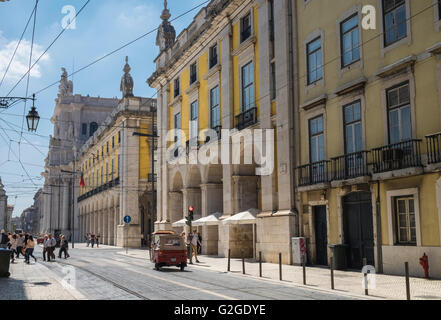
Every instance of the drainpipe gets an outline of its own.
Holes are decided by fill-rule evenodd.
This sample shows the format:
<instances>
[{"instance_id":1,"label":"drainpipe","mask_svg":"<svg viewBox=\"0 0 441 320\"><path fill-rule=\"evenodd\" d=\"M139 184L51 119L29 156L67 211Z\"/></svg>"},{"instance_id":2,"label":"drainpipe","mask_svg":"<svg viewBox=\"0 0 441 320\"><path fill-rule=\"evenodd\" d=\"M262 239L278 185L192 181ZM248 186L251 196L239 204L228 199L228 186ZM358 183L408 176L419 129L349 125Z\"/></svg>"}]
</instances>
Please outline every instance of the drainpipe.
<instances>
[{"instance_id":1,"label":"drainpipe","mask_svg":"<svg viewBox=\"0 0 441 320\"><path fill-rule=\"evenodd\" d=\"M377 240L377 272L379 273L383 273L382 249L382 242L381 221L381 216L380 195L380 181L377 181L377 187L376 208L376 218Z\"/></svg>"}]
</instances>

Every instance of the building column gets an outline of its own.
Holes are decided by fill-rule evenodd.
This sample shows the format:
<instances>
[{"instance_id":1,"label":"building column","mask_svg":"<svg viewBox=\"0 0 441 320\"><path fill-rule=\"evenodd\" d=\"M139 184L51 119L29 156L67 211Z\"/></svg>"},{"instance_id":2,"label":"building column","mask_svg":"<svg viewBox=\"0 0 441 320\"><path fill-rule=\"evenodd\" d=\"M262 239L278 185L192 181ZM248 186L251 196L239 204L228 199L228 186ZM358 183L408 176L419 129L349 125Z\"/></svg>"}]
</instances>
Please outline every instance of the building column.
<instances>
[{"instance_id":1,"label":"building column","mask_svg":"<svg viewBox=\"0 0 441 320\"><path fill-rule=\"evenodd\" d=\"M113 204L113 206L109 208L108 213L108 244L113 246L115 238L114 237L114 225L115 211L115 207Z\"/></svg>"},{"instance_id":2,"label":"building column","mask_svg":"<svg viewBox=\"0 0 441 320\"><path fill-rule=\"evenodd\" d=\"M103 212L103 244L109 245L109 219L110 209L108 206Z\"/></svg>"},{"instance_id":3,"label":"building column","mask_svg":"<svg viewBox=\"0 0 441 320\"><path fill-rule=\"evenodd\" d=\"M67 229L68 231L69 215L69 202L70 204L69 197L69 180L67 179L62 179L63 184L62 195L62 204L61 206L62 210L60 214L60 227L62 234L66 234Z\"/></svg>"},{"instance_id":4,"label":"building column","mask_svg":"<svg viewBox=\"0 0 441 320\"><path fill-rule=\"evenodd\" d=\"M115 205L114 206L114 222L113 226L114 240L114 245L117 245L118 235L119 215L120 217L119 208L120 208L118 204L117 204Z\"/></svg>"}]
</instances>

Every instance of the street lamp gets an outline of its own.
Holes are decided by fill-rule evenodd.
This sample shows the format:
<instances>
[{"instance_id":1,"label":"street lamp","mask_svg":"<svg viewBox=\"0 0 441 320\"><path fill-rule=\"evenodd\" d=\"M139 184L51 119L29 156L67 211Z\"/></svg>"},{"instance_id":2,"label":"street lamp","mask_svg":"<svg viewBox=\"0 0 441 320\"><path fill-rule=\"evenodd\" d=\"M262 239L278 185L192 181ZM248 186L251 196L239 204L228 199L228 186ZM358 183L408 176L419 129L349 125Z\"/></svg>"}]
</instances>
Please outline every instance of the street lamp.
<instances>
[{"instance_id":1,"label":"street lamp","mask_svg":"<svg viewBox=\"0 0 441 320\"><path fill-rule=\"evenodd\" d=\"M33 93L32 98L22 97L0 97L0 108L6 109L17 102L17 101L24 100L22 101L32 100L33 104L31 109L26 117L28 127L28 131L32 132L36 131L39 123L40 117L35 107L35 93L34 95Z\"/></svg>"}]
</instances>

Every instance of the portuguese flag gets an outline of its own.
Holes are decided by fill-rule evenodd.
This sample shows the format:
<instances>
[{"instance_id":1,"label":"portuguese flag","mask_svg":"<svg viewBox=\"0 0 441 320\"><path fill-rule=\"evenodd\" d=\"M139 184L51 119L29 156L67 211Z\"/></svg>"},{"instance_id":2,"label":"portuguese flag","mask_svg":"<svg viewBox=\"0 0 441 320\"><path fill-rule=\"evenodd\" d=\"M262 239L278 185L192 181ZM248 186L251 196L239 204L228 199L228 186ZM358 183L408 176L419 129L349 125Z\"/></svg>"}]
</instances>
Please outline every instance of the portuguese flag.
<instances>
[{"instance_id":1,"label":"portuguese flag","mask_svg":"<svg viewBox=\"0 0 441 320\"><path fill-rule=\"evenodd\" d=\"M80 185L83 189L85 187L84 176L83 178L83 173L81 173L80 184Z\"/></svg>"}]
</instances>

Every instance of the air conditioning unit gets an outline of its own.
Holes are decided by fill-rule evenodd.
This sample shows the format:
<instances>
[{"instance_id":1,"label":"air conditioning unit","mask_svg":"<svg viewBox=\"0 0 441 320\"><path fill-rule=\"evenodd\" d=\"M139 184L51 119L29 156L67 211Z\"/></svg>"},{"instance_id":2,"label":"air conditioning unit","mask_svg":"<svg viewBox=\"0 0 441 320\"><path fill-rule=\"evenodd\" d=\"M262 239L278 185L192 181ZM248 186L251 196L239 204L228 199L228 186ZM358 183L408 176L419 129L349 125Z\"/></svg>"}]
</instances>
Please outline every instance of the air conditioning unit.
<instances>
[{"instance_id":1,"label":"air conditioning unit","mask_svg":"<svg viewBox=\"0 0 441 320\"><path fill-rule=\"evenodd\" d=\"M388 149L382 151L382 157L384 162L402 161L400 160L402 160L404 156L404 152L403 149Z\"/></svg>"}]
</instances>

